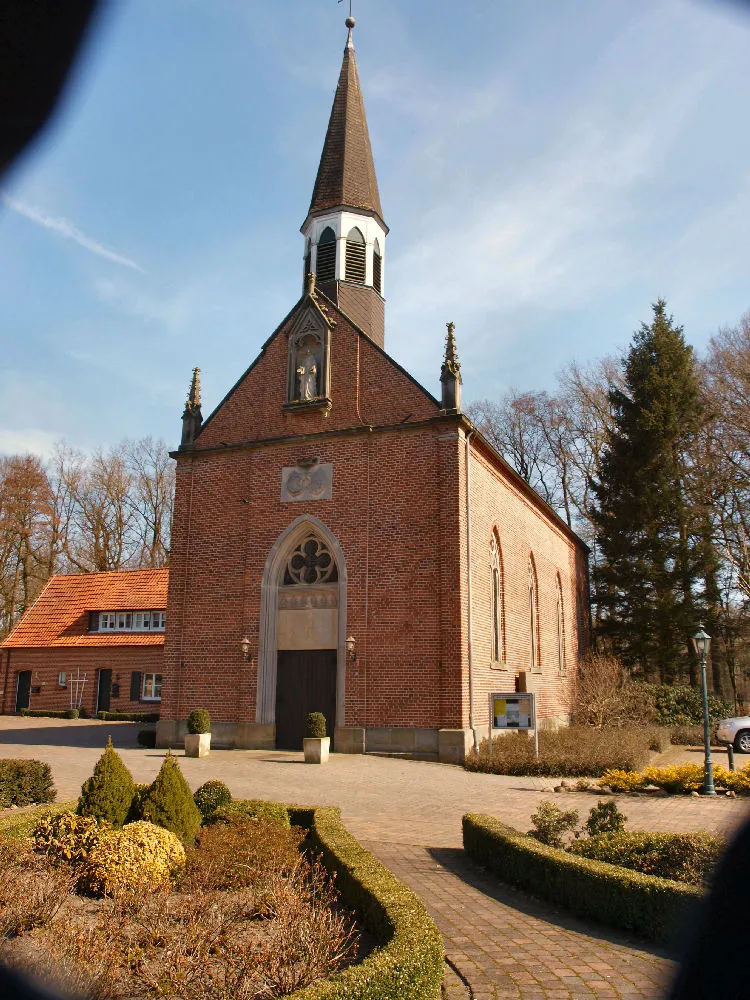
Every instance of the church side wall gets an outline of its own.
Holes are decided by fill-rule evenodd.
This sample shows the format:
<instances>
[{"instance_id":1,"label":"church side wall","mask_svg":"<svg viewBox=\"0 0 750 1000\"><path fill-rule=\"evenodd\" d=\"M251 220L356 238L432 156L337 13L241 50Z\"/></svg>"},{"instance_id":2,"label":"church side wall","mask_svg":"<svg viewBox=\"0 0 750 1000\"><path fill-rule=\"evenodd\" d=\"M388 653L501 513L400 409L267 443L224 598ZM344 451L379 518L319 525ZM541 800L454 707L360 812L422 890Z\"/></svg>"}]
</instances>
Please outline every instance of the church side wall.
<instances>
[{"instance_id":1,"label":"church side wall","mask_svg":"<svg viewBox=\"0 0 750 1000\"><path fill-rule=\"evenodd\" d=\"M460 544L457 519L455 431L446 439L444 423L399 431L373 431L364 427L356 434L225 452L179 456L166 640L166 670L161 718L180 720L194 707L207 707L216 721L253 724L255 720L262 578L268 554L283 531L300 515L314 515L324 523L343 549L348 577L346 632L357 640L357 663L346 670L346 717L339 726L461 728L465 709L460 680L461 632L456 553ZM331 500L281 502L281 472L311 454L334 467ZM251 663L244 659L239 644L246 635L251 645Z\"/></svg>"},{"instance_id":2,"label":"church side wall","mask_svg":"<svg viewBox=\"0 0 750 1000\"><path fill-rule=\"evenodd\" d=\"M567 722L569 715L569 685L587 645L586 555L583 546L575 543L521 491L489 455L473 444L471 452L472 600L476 726L487 733L489 693L529 689L537 693L537 711L542 726ZM493 659L492 564L489 545L494 531L500 553L501 587L501 659ZM529 601L529 562L533 559L537 585L536 616L537 645L535 670L530 668L531 620ZM562 592L564 649L563 670L559 670L557 598L559 577ZM468 664L466 660L464 685L468 698ZM463 531L465 535L465 511L463 507Z\"/></svg>"}]
</instances>

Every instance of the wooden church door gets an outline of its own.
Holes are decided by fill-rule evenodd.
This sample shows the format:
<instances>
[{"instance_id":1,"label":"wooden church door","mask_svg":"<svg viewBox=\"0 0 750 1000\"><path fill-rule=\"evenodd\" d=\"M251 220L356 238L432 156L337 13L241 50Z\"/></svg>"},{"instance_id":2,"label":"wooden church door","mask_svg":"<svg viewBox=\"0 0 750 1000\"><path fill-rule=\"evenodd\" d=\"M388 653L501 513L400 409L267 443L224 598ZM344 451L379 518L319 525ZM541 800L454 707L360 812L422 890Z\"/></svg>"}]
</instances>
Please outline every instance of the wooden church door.
<instances>
[{"instance_id":1,"label":"wooden church door","mask_svg":"<svg viewBox=\"0 0 750 1000\"><path fill-rule=\"evenodd\" d=\"M307 715L312 712L322 712L326 719L327 734L332 738L334 733L336 709L336 690L337 650L282 650L278 651L276 706L276 745L278 749L302 750Z\"/></svg>"}]
</instances>

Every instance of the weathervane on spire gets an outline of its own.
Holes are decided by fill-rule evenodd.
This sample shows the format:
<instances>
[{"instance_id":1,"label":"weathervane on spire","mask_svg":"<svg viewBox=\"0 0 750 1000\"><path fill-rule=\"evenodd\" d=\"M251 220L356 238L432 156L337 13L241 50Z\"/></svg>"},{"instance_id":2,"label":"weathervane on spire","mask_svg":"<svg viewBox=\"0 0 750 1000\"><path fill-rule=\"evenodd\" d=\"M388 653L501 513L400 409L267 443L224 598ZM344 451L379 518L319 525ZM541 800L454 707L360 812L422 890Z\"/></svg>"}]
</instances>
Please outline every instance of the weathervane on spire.
<instances>
[{"instance_id":1,"label":"weathervane on spire","mask_svg":"<svg viewBox=\"0 0 750 1000\"><path fill-rule=\"evenodd\" d=\"M349 0L349 18L353 20L353 15L352 10L353 0ZM344 1L342 0L338 0L338 3L342 3Z\"/></svg>"},{"instance_id":2,"label":"weathervane on spire","mask_svg":"<svg viewBox=\"0 0 750 1000\"><path fill-rule=\"evenodd\" d=\"M352 14L353 0L349 0L349 16L345 22L348 29L347 49L353 49L353 35L352 33L356 23L355 19ZM342 3L344 0L338 0L338 3Z\"/></svg>"}]
</instances>

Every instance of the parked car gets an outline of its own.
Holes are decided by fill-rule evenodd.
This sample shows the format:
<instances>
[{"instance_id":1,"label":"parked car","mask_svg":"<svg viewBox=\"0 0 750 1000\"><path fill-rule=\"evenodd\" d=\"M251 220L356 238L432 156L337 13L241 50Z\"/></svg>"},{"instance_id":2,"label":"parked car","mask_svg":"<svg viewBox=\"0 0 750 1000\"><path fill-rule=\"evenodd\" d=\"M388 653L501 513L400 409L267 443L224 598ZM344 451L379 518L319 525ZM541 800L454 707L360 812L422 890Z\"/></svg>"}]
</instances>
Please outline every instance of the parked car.
<instances>
[{"instance_id":1,"label":"parked car","mask_svg":"<svg viewBox=\"0 0 750 1000\"><path fill-rule=\"evenodd\" d=\"M745 753L750 753L750 716L722 719L716 727L716 734L719 741L726 744L732 744L736 752Z\"/></svg>"}]
</instances>

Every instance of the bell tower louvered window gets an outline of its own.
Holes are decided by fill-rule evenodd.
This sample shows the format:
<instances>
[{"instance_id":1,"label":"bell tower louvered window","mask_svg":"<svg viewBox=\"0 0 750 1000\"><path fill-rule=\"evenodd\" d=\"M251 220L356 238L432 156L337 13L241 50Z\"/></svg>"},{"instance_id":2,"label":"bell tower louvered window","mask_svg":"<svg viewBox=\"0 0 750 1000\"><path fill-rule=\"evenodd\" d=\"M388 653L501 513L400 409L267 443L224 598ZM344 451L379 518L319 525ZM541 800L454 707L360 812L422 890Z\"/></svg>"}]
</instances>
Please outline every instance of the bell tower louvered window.
<instances>
[{"instance_id":1,"label":"bell tower louvered window","mask_svg":"<svg viewBox=\"0 0 750 1000\"><path fill-rule=\"evenodd\" d=\"M373 248L373 287L378 293L382 295L382 256L378 240L376 238Z\"/></svg>"},{"instance_id":2,"label":"bell tower louvered window","mask_svg":"<svg viewBox=\"0 0 750 1000\"><path fill-rule=\"evenodd\" d=\"M336 237L332 227L327 227L323 232L318 243L317 254L317 278L318 282L326 282L335 280L336 250Z\"/></svg>"},{"instance_id":3,"label":"bell tower louvered window","mask_svg":"<svg viewBox=\"0 0 750 1000\"><path fill-rule=\"evenodd\" d=\"M346 252L345 275L346 280L358 283L364 284L366 279L366 246L363 234L356 226L348 234L346 240Z\"/></svg>"},{"instance_id":4,"label":"bell tower louvered window","mask_svg":"<svg viewBox=\"0 0 750 1000\"><path fill-rule=\"evenodd\" d=\"M310 240L306 240L306 247L304 263L303 286L304 288L308 276L311 272L311 261L312 257Z\"/></svg>"}]
</instances>

